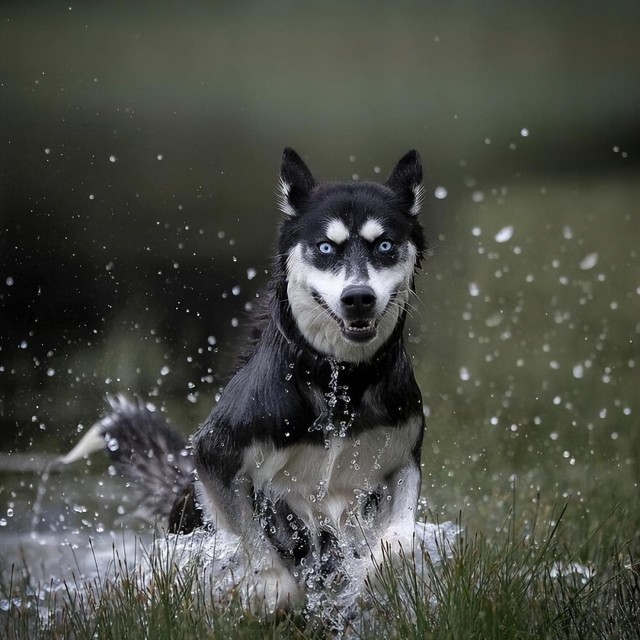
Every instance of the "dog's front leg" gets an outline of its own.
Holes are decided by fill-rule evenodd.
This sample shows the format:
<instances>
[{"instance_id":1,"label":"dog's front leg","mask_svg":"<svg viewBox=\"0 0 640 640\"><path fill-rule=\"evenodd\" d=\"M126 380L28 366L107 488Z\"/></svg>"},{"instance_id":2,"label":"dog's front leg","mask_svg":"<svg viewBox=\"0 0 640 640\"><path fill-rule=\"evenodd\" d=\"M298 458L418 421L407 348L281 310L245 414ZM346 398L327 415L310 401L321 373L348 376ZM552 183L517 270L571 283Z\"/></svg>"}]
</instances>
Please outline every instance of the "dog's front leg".
<instances>
[{"instance_id":1,"label":"dog's front leg","mask_svg":"<svg viewBox=\"0 0 640 640\"><path fill-rule=\"evenodd\" d=\"M392 553L411 553L414 540L416 515L421 482L421 472L418 463L412 459L389 476L387 483L388 498L390 498L390 510L387 522L382 531L380 541L376 546L373 555L376 562L381 563L383 556L383 550L387 549Z\"/></svg>"},{"instance_id":2,"label":"dog's front leg","mask_svg":"<svg viewBox=\"0 0 640 640\"><path fill-rule=\"evenodd\" d=\"M218 467L209 460L209 451L198 450L198 441L196 440L194 449L196 453L197 469L204 493L203 497L210 512L212 523L216 529L222 529L230 532L241 538L247 571L240 595L248 600L251 605L269 611L290 608L301 595L300 587L273 545L265 538L254 511L253 488L249 478L237 474L232 477L225 477L219 472Z\"/></svg>"},{"instance_id":3,"label":"dog's front leg","mask_svg":"<svg viewBox=\"0 0 640 640\"><path fill-rule=\"evenodd\" d=\"M253 515L252 501L250 495L250 484L247 480L236 476L231 482L219 477L214 470L202 468L199 464L197 468L199 478L204 492L204 498L215 530L226 530L244 539L250 539L255 537L257 533Z\"/></svg>"}]
</instances>

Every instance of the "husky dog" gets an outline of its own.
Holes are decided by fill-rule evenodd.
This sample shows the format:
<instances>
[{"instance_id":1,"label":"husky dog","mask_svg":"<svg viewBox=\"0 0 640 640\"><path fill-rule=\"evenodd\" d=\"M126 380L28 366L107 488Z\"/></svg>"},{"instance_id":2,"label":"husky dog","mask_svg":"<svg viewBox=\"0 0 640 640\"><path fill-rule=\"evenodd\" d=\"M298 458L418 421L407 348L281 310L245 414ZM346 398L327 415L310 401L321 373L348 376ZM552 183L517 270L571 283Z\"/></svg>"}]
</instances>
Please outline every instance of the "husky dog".
<instances>
[{"instance_id":1,"label":"husky dog","mask_svg":"<svg viewBox=\"0 0 640 640\"><path fill-rule=\"evenodd\" d=\"M288 147L283 154L279 187L282 217L266 307L254 330L251 345L208 418L193 437L189 453L146 408L117 399L112 402L113 411L85 436L86 441L113 438L124 441L108 448L115 461L142 477L140 463L163 459L164 498L149 506L169 518L171 530L187 531L203 523L241 535L249 552L271 559L269 585L281 606L306 587L334 576L347 548L361 554L364 547L379 562L383 548L411 548L421 479L420 458L424 426L422 400L403 341L403 329L425 243L418 216L422 191L422 170L419 154L412 150L400 159L386 182L318 183L298 154ZM63 460L69 462L88 452L81 444ZM139 442L126 445L132 431L138 433ZM162 456L162 448L170 449L170 457Z\"/></svg>"}]
</instances>

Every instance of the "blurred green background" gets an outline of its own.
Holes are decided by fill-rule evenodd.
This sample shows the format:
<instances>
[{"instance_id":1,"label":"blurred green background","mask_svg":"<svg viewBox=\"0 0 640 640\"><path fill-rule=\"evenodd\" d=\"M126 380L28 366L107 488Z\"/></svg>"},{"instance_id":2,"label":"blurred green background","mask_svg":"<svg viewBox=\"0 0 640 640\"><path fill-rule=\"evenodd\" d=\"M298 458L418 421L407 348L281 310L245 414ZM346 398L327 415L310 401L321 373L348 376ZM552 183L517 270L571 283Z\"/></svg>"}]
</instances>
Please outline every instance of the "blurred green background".
<instances>
[{"instance_id":1,"label":"blurred green background","mask_svg":"<svg viewBox=\"0 0 640 640\"><path fill-rule=\"evenodd\" d=\"M403 152L417 147L426 166L425 226L432 250L419 283L420 311L412 317L409 344L430 414L424 459L426 494L442 515L501 503L515 482L528 495L577 496L593 508L620 502L637 506L640 460L638 368L640 332L640 5L636 2L259 2L67 2L3 2L0 12L0 465L6 471L39 466L39 453L65 450L101 412L106 393L134 392L158 402L187 434L208 414L215 392L223 385L269 267L277 219L274 196L281 151L289 144L304 156L321 179L383 179Z\"/></svg>"}]
</instances>

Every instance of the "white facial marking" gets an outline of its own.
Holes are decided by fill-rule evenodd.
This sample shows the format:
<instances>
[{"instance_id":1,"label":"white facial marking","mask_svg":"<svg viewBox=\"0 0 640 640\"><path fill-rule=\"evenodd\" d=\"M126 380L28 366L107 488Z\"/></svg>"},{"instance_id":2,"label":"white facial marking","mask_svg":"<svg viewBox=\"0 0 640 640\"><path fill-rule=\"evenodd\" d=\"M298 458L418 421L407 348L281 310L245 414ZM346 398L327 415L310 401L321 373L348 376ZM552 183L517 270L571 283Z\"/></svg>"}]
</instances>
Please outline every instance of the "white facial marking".
<instances>
[{"instance_id":1,"label":"white facial marking","mask_svg":"<svg viewBox=\"0 0 640 640\"><path fill-rule=\"evenodd\" d=\"M372 243L384 233L384 229L380 222L374 219L369 219L364 223L359 232L359 235L368 242Z\"/></svg>"},{"instance_id":2,"label":"white facial marking","mask_svg":"<svg viewBox=\"0 0 640 640\"><path fill-rule=\"evenodd\" d=\"M338 360L355 363L370 360L392 333L400 316L408 302L417 253L413 243L407 242L402 251L402 257L395 265L376 270L370 264L367 269L368 276L365 282L359 280L358 284L366 284L372 287L376 295L376 336L369 341L361 343L349 340L343 333L343 324L337 319L343 317L340 298L345 287L355 283L347 280L345 268L334 271L326 271L313 266L305 257L303 246L299 244L292 249L287 260L287 293L292 314L301 333L314 349ZM321 305L314 295L323 300Z\"/></svg>"},{"instance_id":3,"label":"white facial marking","mask_svg":"<svg viewBox=\"0 0 640 640\"><path fill-rule=\"evenodd\" d=\"M349 237L349 230L341 220L333 219L327 226L325 233L328 240L338 245L344 243Z\"/></svg>"}]
</instances>

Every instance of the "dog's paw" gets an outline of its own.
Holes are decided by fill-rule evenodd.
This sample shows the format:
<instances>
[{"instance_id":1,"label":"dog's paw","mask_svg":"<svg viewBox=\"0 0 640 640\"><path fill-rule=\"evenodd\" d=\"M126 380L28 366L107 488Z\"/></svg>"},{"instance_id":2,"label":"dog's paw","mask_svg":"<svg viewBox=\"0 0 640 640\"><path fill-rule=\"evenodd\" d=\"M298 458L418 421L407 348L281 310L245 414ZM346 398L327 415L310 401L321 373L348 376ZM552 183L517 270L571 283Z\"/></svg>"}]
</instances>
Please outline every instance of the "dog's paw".
<instances>
[{"instance_id":1,"label":"dog's paw","mask_svg":"<svg viewBox=\"0 0 640 640\"><path fill-rule=\"evenodd\" d=\"M259 614L270 614L280 611L288 611L300 604L303 598L303 590L294 577L284 566L259 569L254 575L248 597L250 609Z\"/></svg>"},{"instance_id":2,"label":"dog's paw","mask_svg":"<svg viewBox=\"0 0 640 640\"><path fill-rule=\"evenodd\" d=\"M375 592L386 593L390 583L394 584L397 576L405 570L413 561L416 542L413 528L410 532L388 530L377 542L377 546L370 546L371 551L370 562L367 569L365 583L367 588Z\"/></svg>"},{"instance_id":3,"label":"dog's paw","mask_svg":"<svg viewBox=\"0 0 640 640\"><path fill-rule=\"evenodd\" d=\"M414 549L415 541L415 531L412 526L411 530L405 530L401 529L393 530L388 530L381 538L378 545L372 549L372 559L375 565L380 565L386 561L394 562L402 558L411 557Z\"/></svg>"}]
</instances>

